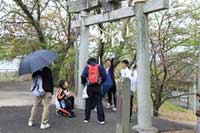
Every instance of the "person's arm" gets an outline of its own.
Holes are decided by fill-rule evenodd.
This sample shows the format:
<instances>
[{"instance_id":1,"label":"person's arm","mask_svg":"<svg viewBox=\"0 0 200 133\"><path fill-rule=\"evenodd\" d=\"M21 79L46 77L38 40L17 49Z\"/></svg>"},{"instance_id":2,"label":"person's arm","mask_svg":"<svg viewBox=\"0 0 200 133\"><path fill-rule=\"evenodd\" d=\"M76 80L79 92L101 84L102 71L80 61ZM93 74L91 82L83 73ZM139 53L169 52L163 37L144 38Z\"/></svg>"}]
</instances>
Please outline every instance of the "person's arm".
<instances>
[{"instance_id":1,"label":"person's arm","mask_svg":"<svg viewBox=\"0 0 200 133\"><path fill-rule=\"evenodd\" d=\"M111 61L111 65L110 69L111 69L113 73L114 69L114 58L112 58Z\"/></svg>"},{"instance_id":2,"label":"person's arm","mask_svg":"<svg viewBox=\"0 0 200 133\"><path fill-rule=\"evenodd\" d=\"M86 66L83 71L81 77L81 84L83 84L85 86L87 82L88 74L88 68L89 70L88 66Z\"/></svg>"},{"instance_id":3,"label":"person's arm","mask_svg":"<svg viewBox=\"0 0 200 133\"><path fill-rule=\"evenodd\" d=\"M111 65L109 69L111 70L109 70L112 78L114 79L115 75L114 74L114 58L112 58L111 61Z\"/></svg>"},{"instance_id":4,"label":"person's arm","mask_svg":"<svg viewBox=\"0 0 200 133\"><path fill-rule=\"evenodd\" d=\"M73 93L69 90L67 88L66 96L68 97L73 96Z\"/></svg>"},{"instance_id":5,"label":"person's arm","mask_svg":"<svg viewBox=\"0 0 200 133\"><path fill-rule=\"evenodd\" d=\"M99 67L100 71L101 81L102 79L101 83L103 83L106 79L106 72L104 67L100 65Z\"/></svg>"},{"instance_id":6,"label":"person's arm","mask_svg":"<svg viewBox=\"0 0 200 133\"><path fill-rule=\"evenodd\" d=\"M63 93L61 89L58 89L57 94L57 100L60 101L64 98L64 97Z\"/></svg>"}]
</instances>

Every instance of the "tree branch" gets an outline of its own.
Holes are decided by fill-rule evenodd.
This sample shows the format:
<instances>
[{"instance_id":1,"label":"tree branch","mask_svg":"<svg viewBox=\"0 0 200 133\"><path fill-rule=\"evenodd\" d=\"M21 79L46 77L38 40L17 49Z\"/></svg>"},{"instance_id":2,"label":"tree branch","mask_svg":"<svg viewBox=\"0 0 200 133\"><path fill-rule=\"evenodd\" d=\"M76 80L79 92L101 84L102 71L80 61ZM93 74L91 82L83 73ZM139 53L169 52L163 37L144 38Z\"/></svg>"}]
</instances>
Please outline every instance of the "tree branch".
<instances>
[{"instance_id":1,"label":"tree branch","mask_svg":"<svg viewBox=\"0 0 200 133\"><path fill-rule=\"evenodd\" d=\"M196 95L196 93L186 93L188 94L185 93L183 94L182 94L175 96L168 97L164 98L161 102L161 106L166 100L178 98L182 96L191 95Z\"/></svg>"},{"instance_id":2,"label":"tree branch","mask_svg":"<svg viewBox=\"0 0 200 133\"><path fill-rule=\"evenodd\" d=\"M48 0L45 4L43 8L41 10L41 15L42 13L46 8L50 1L51 0Z\"/></svg>"},{"instance_id":3,"label":"tree branch","mask_svg":"<svg viewBox=\"0 0 200 133\"><path fill-rule=\"evenodd\" d=\"M36 0L38 1L37 4L37 20L39 24L40 22L41 15L40 6L40 0Z\"/></svg>"},{"instance_id":4,"label":"tree branch","mask_svg":"<svg viewBox=\"0 0 200 133\"><path fill-rule=\"evenodd\" d=\"M175 71L177 72L170 77L173 78L184 69L190 65L191 64L187 64L182 67L177 71ZM169 78L166 80L169 81L171 79Z\"/></svg>"},{"instance_id":5,"label":"tree branch","mask_svg":"<svg viewBox=\"0 0 200 133\"><path fill-rule=\"evenodd\" d=\"M27 18L33 26L37 32L38 38L40 42L42 45L40 45L44 48L46 48L44 44L46 43L44 42L46 42L41 28L39 22L35 20L31 13L28 11L27 6L21 1L23 0L13 0L22 10L25 14Z\"/></svg>"},{"instance_id":6,"label":"tree branch","mask_svg":"<svg viewBox=\"0 0 200 133\"><path fill-rule=\"evenodd\" d=\"M35 8L36 4L37 6L38 0L36 0L32 8L30 13L33 14L33 12Z\"/></svg>"},{"instance_id":7,"label":"tree branch","mask_svg":"<svg viewBox=\"0 0 200 133\"><path fill-rule=\"evenodd\" d=\"M13 21L0 21L0 23L4 23L15 24L24 24L29 23L30 25L30 22L21 22L17 21L19 22Z\"/></svg>"}]
</instances>

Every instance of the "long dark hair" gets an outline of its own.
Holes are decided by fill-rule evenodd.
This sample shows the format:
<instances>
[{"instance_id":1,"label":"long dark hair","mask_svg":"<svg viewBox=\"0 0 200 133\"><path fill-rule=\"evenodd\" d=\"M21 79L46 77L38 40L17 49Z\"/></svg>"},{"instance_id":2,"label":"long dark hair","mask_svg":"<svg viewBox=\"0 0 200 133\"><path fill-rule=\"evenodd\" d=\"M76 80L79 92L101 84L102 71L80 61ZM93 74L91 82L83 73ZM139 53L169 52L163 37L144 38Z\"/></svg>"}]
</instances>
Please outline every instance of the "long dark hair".
<instances>
[{"instance_id":1,"label":"long dark hair","mask_svg":"<svg viewBox=\"0 0 200 133\"><path fill-rule=\"evenodd\" d=\"M59 83L59 87L62 88L63 88L64 83L65 85L66 80L60 80Z\"/></svg>"},{"instance_id":2,"label":"long dark hair","mask_svg":"<svg viewBox=\"0 0 200 133\"><path fill-rule=\"evenodd\" d=\"M39 70L37 71L32 74L32 78L34 78L39 75L40 77L42 74L43 73Z\"/></svg>"}]
</instances>

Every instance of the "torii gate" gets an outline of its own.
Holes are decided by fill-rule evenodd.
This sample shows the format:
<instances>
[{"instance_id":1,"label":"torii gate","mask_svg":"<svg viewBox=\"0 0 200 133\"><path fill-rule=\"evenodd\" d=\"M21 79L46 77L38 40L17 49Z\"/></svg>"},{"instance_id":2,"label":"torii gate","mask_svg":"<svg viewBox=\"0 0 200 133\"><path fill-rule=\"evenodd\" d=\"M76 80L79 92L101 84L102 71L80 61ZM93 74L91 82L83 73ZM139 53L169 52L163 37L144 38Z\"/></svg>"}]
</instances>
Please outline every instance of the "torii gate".
<instances>
[{"instance_id":1,"label":"torii gate","mask_svg":"<svg viewBox=\"0 0 200 133\"><path fill-rule=\"evenodd\" d=\"M110 11L96 15L88 16L88 11L89 11L98 7L101 6L99 0L75 0L77 1L72 3L69 7L71 12L77 13L81 13L81 19L72 22L72 28L80 28L81 31L80 36L79 60L79 69L78 73L79 73L77 93L76 100L76 104L78 108L84 108L84 102L82 98L82 88L80 78L82 72L86 64L88 58L89 30L89 26L96 24L107 22L116 21L121 19L136 16L136 35L137 49L138 83L138 126L136 127L138 131L143 132L153 133L157 131L152 127L152 120L150 92L151 92L150 87L150 57L149 48L148 25L148 14L154 12L162 10L169 8L169 0L134 0L135 3L134 6L124 7L119 8L115 10ZM114 2L119 2L119 0L108 0L108 2ZM106 0L101 0L104 1Z\"/></svg>"}]
</instances>

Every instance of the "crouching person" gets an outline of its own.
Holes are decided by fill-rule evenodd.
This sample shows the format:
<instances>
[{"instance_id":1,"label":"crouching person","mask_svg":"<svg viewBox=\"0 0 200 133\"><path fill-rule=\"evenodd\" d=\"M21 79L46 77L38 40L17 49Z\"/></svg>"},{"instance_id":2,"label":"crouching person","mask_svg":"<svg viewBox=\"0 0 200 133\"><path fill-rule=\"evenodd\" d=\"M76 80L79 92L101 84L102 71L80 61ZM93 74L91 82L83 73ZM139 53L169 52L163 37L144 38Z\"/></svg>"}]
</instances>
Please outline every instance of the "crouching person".
<instances>
[{"instance_id":1,"label":"crouching person","mask_svg":"<svg viewBox=\"0 0 200 133\"><path fill-rule=\"evenodd\" d=\"M68 90L68 85L67 81L63 80L60 80L59 83L59 89L57 90L56 99L56 114L60 116L63 116L71 118L75 117L75 114L73 110L74 110L74 97L72 93Z\"/></svg>"}]
</instances>

